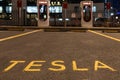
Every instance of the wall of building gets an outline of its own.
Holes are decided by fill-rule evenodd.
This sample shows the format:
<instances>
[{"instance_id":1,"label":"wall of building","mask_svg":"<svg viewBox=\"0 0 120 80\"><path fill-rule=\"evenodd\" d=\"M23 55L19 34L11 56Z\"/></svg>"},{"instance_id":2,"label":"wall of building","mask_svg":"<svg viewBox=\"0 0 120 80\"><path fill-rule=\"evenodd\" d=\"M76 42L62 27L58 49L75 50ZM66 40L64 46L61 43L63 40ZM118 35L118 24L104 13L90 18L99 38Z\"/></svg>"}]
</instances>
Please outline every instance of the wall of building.
<instances>
[{"instance_id":1,"label":"wall of building","mask_svg":"<svg viewBox=\"0 0 120 80\"><path fill-rule=\"evenodd\" d=\"M18 24L23 25L27 23L26 17L27 15L26 11L26 7L27 3L26 4L27 1L26 0L22 0L21 15L21 17L19 17L18 13L17 0L12 0L12 20L0 20L0 25L20 25ZM79 3L77 4L68 4L67 13L67 17L70 18L71 18L71 14L74 12L76 12L76 17L79 18L81 17L80 10L80 4ZM96 12L94 14L95 17L99 16L98 15L98 13L102 13L104 16L104 3L94 3L94 6L96 6ZM64 8L63 11L62 15L64 16Z\"/></svg>"},{"instance_id":2,"label":"wall of building","mask_svg":"<svg viewBox=\"0 0 120 80\"><path fill-rule=\"evenodd\" d=\"M24 17L24 10L26 6L26 0L22 0L22 1L21 14L20 12L21 16L22 17L19 17L18 12L19 8L18 10L17 4L17 0L12 0L12 19L8 20L2 19L0 19L0 25L19 25L17 24L23 25ZM19 22L18 23L18 21L19 21Z\"/></svg>"},{"instance_id":3,"label":"wall of building","mask_svg":"<svg viewBox=\"0 0 120 80\"><path fill-rule=\"evenodd\" d=\"M68 4L68 8L66 9L67 11L67 17L70 18L72 13L75 12L76 13L76 17L80 18L81 16L81 12L80 14L81 9L80 8L80 4ZM98 14L102 14L103 18L104 16L104 3L94 3L93 6L96 6L96 12L93 12L93 16L96 17L98 17ZM63 10L63 15L64 13L64 8ZM74 9L77 8L77 11Z\"/></svg>"}]
</instances>

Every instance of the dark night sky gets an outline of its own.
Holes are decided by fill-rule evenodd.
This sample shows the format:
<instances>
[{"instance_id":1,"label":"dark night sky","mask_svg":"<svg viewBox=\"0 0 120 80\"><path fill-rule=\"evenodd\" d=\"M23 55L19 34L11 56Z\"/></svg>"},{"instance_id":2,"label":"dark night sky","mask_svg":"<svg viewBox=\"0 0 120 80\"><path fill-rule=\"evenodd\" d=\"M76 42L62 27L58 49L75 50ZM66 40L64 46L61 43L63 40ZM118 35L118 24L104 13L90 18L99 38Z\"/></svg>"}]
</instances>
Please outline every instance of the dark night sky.
<instances>
[{"instance_id":1,"label":"dark night sky","mask_svg":"<svg viewBox=\"0 0 120 80\"><path fill-rule=\"evenodd\" d=\"M66 0L71 3L71 2L74 3L79 3L81 1L85 1L83 0ZM92 0L93 2L98 3L100 2L104 2L104 0Z\"/></svg>"},{"instance_id":2,"label":"dark night sky","mask_svg":"<svg viewBox=\"0 0 120 80\"><path fill-rule=\"evenodd\" d=\"M112 3L110 4L116 9L120 11L120 0L107 0L107 1ZM67 2L72 3L80 3L80 1L86 1L84 0L67 0ZM101 3L105 2L105 0L90 0L93 1L95 3Z\"/></svg>"}]
</instances>

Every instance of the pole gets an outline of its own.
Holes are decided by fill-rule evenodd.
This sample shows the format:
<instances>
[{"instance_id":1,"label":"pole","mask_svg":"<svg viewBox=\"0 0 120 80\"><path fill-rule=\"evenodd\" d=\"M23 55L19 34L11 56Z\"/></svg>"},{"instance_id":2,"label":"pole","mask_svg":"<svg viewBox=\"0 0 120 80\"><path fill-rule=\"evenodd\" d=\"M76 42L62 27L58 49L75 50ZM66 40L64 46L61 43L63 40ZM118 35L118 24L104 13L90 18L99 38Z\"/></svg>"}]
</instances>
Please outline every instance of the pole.
<instances>
[{"instance_id":1,"label":"pole","mask_svg":"<svg viewBox=\"0 0 120 80\"><path fill-rule=\"evenodd\" d=\"M19 25L19 6L18 8L18 27Z\"/></svg>"},{"instance_id":2,"label":"pole","mask_svg":"<svg viewBox=\"0 0 120 80\"><path fill-rule=\"evenodd\" d=\"M22 0L17 0L18 13L18 25L20 26L21 25L21 21L22 11L21 12L22 8Z\"/></svg>"},{"instance_id":3,"label":"pole","mask_svg":"<svg viewBox=\"0 0 120 80\"><path fill-rule=\"evenodd\" d=\"M64 16L65 14L64 21L64 26L65 28L67 23L66 20L66 10L65 8L65 12Z\"/></svg>"},{"instance_id":4,"label":"pole","mask_svg":"<svg viewBox=\"0 0 120 80\"><path fill-rule=\"evenodd\" d=\"M21 16L22 16L21 12L22 12L20 7L18 7L18 24L20 27L21 23Z\"/></svg>"}]
</instances>

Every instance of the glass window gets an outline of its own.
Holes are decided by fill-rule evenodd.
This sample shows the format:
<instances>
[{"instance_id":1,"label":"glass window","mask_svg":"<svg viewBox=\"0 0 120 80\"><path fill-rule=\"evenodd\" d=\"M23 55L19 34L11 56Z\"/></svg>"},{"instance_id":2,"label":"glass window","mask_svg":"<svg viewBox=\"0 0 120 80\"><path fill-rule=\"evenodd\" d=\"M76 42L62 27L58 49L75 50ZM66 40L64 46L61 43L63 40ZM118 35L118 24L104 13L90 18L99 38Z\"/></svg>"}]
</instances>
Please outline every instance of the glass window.
<instances>
[{"instance_id":1,"label":"glass window","mask_svg":"<svg viewBox=\"0 0 120 80\"><path fill-rule=\"evenodd\" d=\"M36 6L37 2L37 0L27 0L27 6Z\"/></svg>"},{"instance_id":2,"label":"glass window","mask_svg":"<svg viewBox=\"0 0 120 80\"><path fill-rule=\"evenodd\" d=\"M1 5L0 7L0 13L4 12L3 11L3 7Z\"/></svg>"},{"instance_id":3,"label":"glass window","mask_svg":"<svg viewBox=\"0 0 120 80\"><path fill-rule=\"evenodd\" d=\"M12 6L6 6L6 13L12 13Z\"/></svg>"},{"instance_id":4,"label":"glass window","mask_svg":"<svg viewBox=\"0 0 120 80\"><path fill-rule=\"evenodd\" d=\"M37 13L38 12L37 7L38 6L27 6L27 13Z\"/></svg>"},{"instance_id":5,"label":"glass window","mask_svg":"<svg viewBox=\"0 0 120 80\"><path fill-rule=\"evenodd\" d=\"M49 11L50 9L50 13L62 13L62 6L50 6Z\"/></svg>"},{"instance_id":6,"label":"glass window","mask_svg":"<svg viewBox=\"0 0 120 80\"><path fill-rule=\"evenodd\" d=\"M11 17L12 13L12 1L10 0L0 0L0 19L12 19L12 15Z\"/></svg>"},{"instance_id":7,"label":"glass window","mask_svg":"<svg viewBox=\"0 0 120 80\"><path fill-rule=\"evenodd\" d=\"M92 12L96 12L96 6L93 6L92 8Z\"/></svg>"}]
</instances>

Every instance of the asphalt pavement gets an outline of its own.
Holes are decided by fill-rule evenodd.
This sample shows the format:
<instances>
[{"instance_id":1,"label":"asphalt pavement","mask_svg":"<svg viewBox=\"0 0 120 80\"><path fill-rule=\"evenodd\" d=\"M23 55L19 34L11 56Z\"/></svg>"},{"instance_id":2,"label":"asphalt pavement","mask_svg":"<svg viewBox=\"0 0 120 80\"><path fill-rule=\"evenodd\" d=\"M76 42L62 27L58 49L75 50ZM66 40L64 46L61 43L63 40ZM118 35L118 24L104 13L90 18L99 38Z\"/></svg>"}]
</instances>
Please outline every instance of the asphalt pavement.
<instances>
[{"instance_id":1,"label":"asphalt pavement","mask_svg":"<svg viewBox=\"0 0 120 80\"><path fill-rule=\"evenodd\" d=\"M42 30L27 30L23 31L0 31L0 80L120 80L120 48L120 33L105 33L93 31L90 30L86 32L45 32Z\"/></svg>"}]
</instances>

